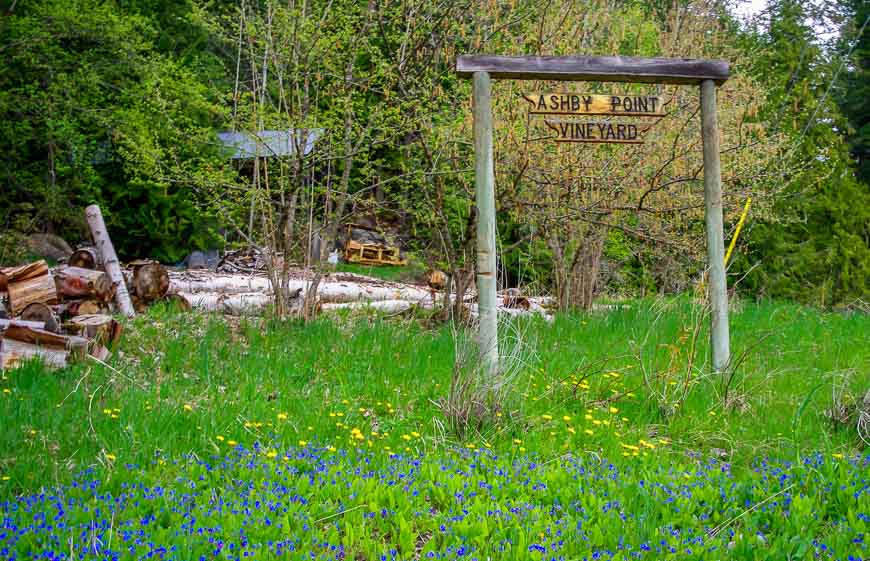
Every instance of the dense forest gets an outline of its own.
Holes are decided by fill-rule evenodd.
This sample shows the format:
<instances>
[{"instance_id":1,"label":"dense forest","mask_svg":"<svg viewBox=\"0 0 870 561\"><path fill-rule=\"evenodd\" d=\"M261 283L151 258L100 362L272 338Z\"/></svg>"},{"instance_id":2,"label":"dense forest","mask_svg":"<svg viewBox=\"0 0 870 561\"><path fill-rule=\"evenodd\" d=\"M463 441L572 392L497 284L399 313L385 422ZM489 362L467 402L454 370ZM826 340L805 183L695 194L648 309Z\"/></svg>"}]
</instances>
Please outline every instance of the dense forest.
<instances>
[{"instance_id":1,"label":"dense forest","mask_svg":"<svg viewBox=\"0 0 870 561\"><path fill-rule=\"evenodd\" d=\"M596 54L727 59L733 76L718 91L727 243L746 207L749 215L729 267L729 284L753 297L787 298L823 306L847 306L870 299L870 6L860 0L838 0L818 6L791 0L770 0L766 10L746 22L735 17L732 3L713 0L537 0L417 0L35 0L10 3L0 19L0 93L2 173L0 196L0 263L24 259L22 239L34 232L54 233L74 244L87 236L83 208L100 203L122 259L149 257L176 264L194 249L258 246L272 248L302 263L325 256L348 221L369 220L396 237L412 258L442 269L460 286L473 278L474 191L469 82L455 75L457 54ZM568 85L503 81L493 87L498 228L503 284L552 292L562 308L589 306L594 293L642 294L688 290L704 269L703 179L698 94L692 87L581 83ZM666 101L666 116L655 121L642 145L561 145L545 141L546 128L530 119L522 93L566 89L593 93L654 94ZM292 131L286 154L245 160L231 159L218 132ZM326 240L319 255L310 255L313 238Z\"/></svg>"}]
</instances>

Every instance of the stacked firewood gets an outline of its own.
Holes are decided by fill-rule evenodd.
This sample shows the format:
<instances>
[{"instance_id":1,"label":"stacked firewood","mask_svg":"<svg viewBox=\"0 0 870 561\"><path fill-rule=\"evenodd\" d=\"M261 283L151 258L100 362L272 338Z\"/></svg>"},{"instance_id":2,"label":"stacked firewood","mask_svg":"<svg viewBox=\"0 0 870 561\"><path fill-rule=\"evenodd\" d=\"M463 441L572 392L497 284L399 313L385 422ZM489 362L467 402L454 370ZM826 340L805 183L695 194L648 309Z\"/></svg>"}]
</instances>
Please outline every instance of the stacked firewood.
<instances>
[{"instance_id":1,"label":"stacked firewood","mask_svg":"<svg viewBox=\"0 0 870 561\"><path fill-rule=\"evenodd\" d=\"M64 264L52 269L42 260L16 267L0 268L0 369L13 368L30 359L39 356L47 366L62 367L76 360L90 356L98 360L105 360L120 337L121 325L108 314L116 312L131 316L151 303L167 297L169 278L167 270L158 262L141 260L130 263L125 269L121 269L97 207L87 207L87 217L97 246L78 249L71 254Z\"/></svg>"}]
</instances>

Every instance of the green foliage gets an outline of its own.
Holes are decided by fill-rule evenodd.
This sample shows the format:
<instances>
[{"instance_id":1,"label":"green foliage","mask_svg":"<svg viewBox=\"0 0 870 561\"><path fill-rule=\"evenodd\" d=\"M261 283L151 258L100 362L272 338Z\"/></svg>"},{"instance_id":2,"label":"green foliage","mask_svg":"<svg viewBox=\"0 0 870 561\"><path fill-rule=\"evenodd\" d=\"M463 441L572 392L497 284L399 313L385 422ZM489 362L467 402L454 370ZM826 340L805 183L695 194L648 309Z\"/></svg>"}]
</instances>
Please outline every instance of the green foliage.
<instances>
[{"instance_id":1,"label":"green foliage","mask_svg":"<svg viewBox=\"0 0 870 561\"><path fill-rule=\"evenodd\" d=\"M367 320L303 324L254 319L230 323L221 318L155 308L126 326L124 339L108 366L90 362L49 374L35 362L6 373L0 385L0 497L9 498L70 482L83 468L94 468L101 496L117 497L122 484L162 485L168 497L195 497L186 508L155 511L162 529L178 527L197 504L209 509L214 492L226 500L237 490L251 496L272 489L292 489L281 496L305 497L272 517L285 538L306 534L301 546L337 539L366 559L377 559L388 547L411 547L419 535L428 535L423 552L465 543L484 549L510 537L511 559L541 559L528 549L559 518L584 532L566 532L563 538L572 552L631 540L676 543L663 526L706 533L720 526L724 543L746 558L782 559L813 547L811 535L836 552L849 552L848 529L860 533L869 495L860 491L867 464L856 464L859 441L855 431L834 431L825 415L835 389L863 396L870 349L870 317L827 313L792 305L748 304L732 315L736 347L751 348L726 404L719 399L719 379L705 376L706 331L700 329L694 354L687 338L704 308L685 299L631 302L606 314L559 316L554 320L515 323L533 349L518 375L517 390L494 425L459 441L445 431L439 404L449 391L457 342L449 328L428 331L415 324ZM225 536L244 534L251 543L274 536L277 527L243 522L225 510L197 513L197 525L219 527ZM517 504L535 505L535 516L488 518L486 511ZM132 499L113 518L117 541L128 515L147 516ZM170 533L155 538L194 548L195 532ZM94 517L67 504L72 529ZM411 492L395 482L397 461ZM809 463L781 464L776 460L809 456ZM791 501L772 502L791 484ZM33 511L17 509L6 517L33 516ZM80 485L65 497L76 498L88 488ZM678 405L667 411L660 406L663 392L668 403ZM710 455L727 454L728 460L708 461ZM767 508L746 509L771 498Z\"/></svg>"},{"instance_id":2,"label":"green foliage","mask_svg":"<svg viewBox=\"0 0 870 561\"><path fill-rule=\"evenodd\" d=\"M83 207L94 202L102 205L110 229L118 233L115 245L122 257L149 256L176 261L192 246L204 245L209 236L200 229L204 219L195 206L192 185L197 175L206 173L214 160L213 128L221 118L207 88L191 71L153 48L157 36L150 18L126 11L112 2L47 0L20 4L1 29L6 69L0 76L0 145L5 160L4 187L0 196L0 222L27 230L53 229L75 241L84 238Z\"/></svg>"},{"instance_id":3,"label":"green foliage","mask_svg":"<svg viewBox=\"0 0 870 561\"><path fill-rule=\"evenodd\" d=\"M847 18L841 34L838 51L841 56L845 57L851 54L848 59L843 61L844 67L841 73L840 82L837 94L838 102L843 113L848 118L850 129L847 135L851 152L857 163L857 176L866 186L870 185L870 4L862 0L840 0L839 4L845 11Z\"/></svg>"},{"instance_id":4,"label":"green foliage","mask_svg":"<svg viewBox=\"0 0 870 561\"><path fill-rule=\"evenodd\" d=\"M779 170L771 170L782 182L771 187L775 198L774 215L752 218L747 233L747 254L734 262L738 277L748 273L742 284L752 294L787 298L824 306L846 303L870 297L870 189L856 179L843 133L849 127L829 93L840 59L828 57L805 22L806 14L804 6L791 0L773 3L769 28L756 47L764 54L756 59L755 72L766 78L769 95L767 110L774 125L773 132L787 137Z\"/></svg>"}]
</instances>

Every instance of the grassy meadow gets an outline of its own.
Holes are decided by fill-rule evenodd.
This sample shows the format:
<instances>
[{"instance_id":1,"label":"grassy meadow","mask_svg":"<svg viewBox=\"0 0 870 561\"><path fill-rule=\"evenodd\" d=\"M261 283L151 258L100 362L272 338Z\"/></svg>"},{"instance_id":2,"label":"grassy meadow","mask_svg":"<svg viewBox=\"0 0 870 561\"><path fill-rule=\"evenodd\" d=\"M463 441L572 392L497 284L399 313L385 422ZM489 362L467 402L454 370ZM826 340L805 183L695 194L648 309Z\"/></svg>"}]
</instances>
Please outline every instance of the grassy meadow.
<instances>
[{"instance_id":1,"label":"grassy meadow","mask_svg":"<svg viewBox=\"0 0 870 561\"><path fill-rule=\"evenodd\" d=\"M454 372L454 358L471 348L467 335L414 318L324 317L309 325L256 318L228 319L156 307L126 326L121 345L107 365L88 362L51 374L35 363L4 374L0 402L0 502L6 518L0 549L27 558L51 547L54 558L158 555L162 558L246 558L389 559L446 558L510 559L655 558L860 559L868 556L867 530L870 519L870 459L854 423L839 423L831 411L851 409L870 387L870 316L828 313L788 304L740 303L731 315L735 368L724 376L708 372L707 318L688 298L627 302L602 312L517 321L503 327L511 374L506 394L496 413L458 436L443 410ZM64 502L64 527L45 522Z\"/></svg>"}]
</instances>

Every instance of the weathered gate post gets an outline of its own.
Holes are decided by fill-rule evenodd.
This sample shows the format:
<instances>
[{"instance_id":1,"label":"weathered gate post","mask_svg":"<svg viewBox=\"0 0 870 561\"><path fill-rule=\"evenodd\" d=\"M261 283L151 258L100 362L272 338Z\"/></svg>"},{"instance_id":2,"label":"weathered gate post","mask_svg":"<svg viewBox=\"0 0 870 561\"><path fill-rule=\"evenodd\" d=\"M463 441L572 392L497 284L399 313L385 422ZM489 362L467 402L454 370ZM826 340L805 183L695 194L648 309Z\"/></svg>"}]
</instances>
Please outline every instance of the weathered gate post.
<instances>
[{"instance_id":1,"label":"weathered gate post","mask_svg":"<svg viewBox=\"0 0 870 561\"><path fill-rule=\"evenodd\" d=\"M473 129L475 160L475 185L477 213L477 278L479 321L479 346L480 358L486 371L492 375L497 374L499 361L498 338L496 279L495 209L493 147L493 130L491 104L491 84L489 72L473 72Z\"/></svg>"},{"instance_id":2,"label":"weathered gate post","mask_svg":"<svg viewBox=\"0 0 870 561\"><path fill-rule=\"evenodd\" d=\"M460 76L473 79L473 101L476 199L478 212L477 244L480 327L479 341L481 358L493 374L498 372L494 184L492 115L490 101L490 79L622 82L651 84L700 85L705 192L707 244L710 278L712 365L718 372L726 368L730 360L726 278L724 262L724 244L719 143L716 110L716 84L725 82L729 75L728 61L610 56L525 56L461 55L457 58L456 69ZM591 109L585 101L584 110L573 108L567 114L613 114L618 104L612 104L610 111L605 108ZM606 142L643 142L636 139L589 139L585 133L583 141ZM566 114L561 107L547 107L544 101L542 114ZM653 113L644 116L658 116L653 105ZM630 117L632 112L622 114Z\"/></svg>"},{"instance_id":3,"label":"weathered gate post","mask_svg":"<svg viewBox=\"0 0 870 561\"><path fill-rule=\"evenodd\" d=\"M705 216L709 273L709 284L711 311L711 332L712 366L717 371L722 371L728 366L730 355L727 286L724 258L724 244L722 194L716 100L716 86L714 80L706 79L701 82L700 89L705 197Z\"/></svg>"}]
</instances>

